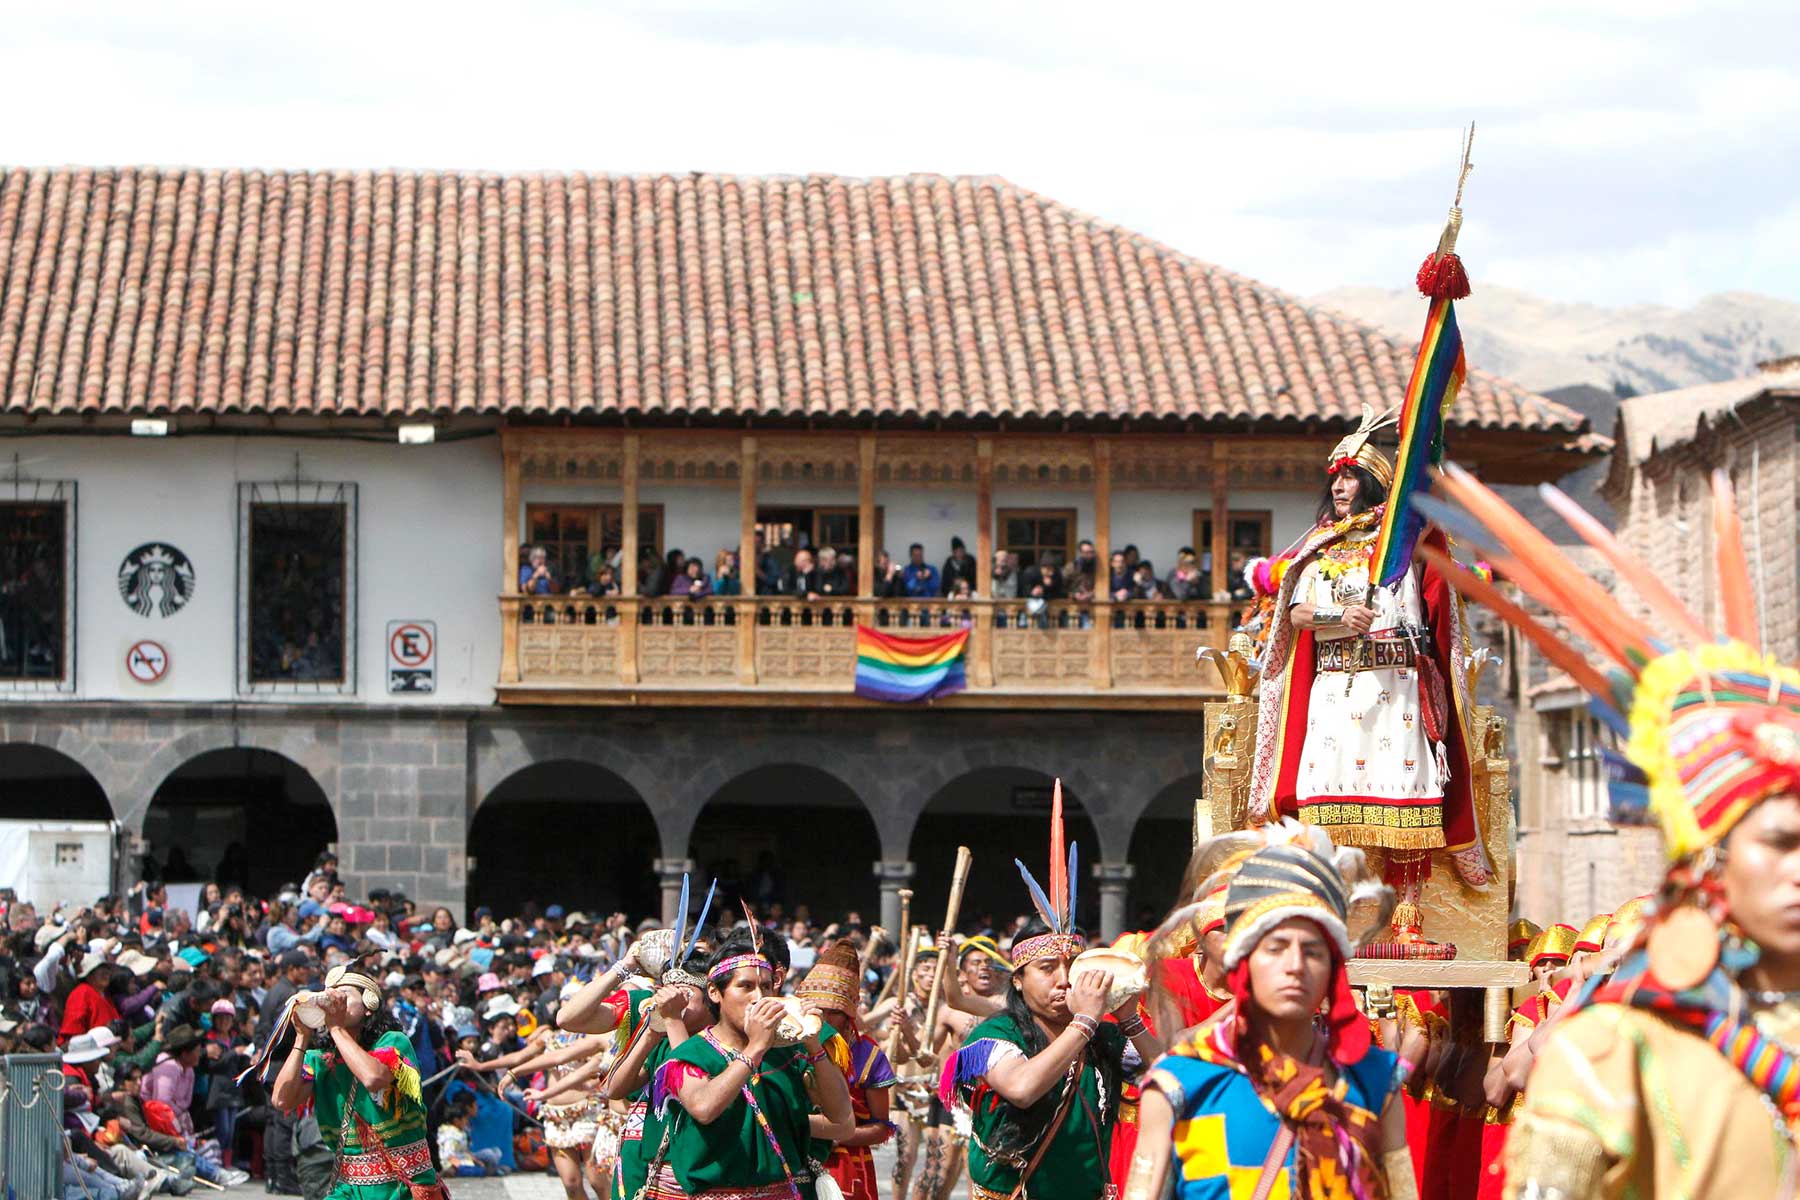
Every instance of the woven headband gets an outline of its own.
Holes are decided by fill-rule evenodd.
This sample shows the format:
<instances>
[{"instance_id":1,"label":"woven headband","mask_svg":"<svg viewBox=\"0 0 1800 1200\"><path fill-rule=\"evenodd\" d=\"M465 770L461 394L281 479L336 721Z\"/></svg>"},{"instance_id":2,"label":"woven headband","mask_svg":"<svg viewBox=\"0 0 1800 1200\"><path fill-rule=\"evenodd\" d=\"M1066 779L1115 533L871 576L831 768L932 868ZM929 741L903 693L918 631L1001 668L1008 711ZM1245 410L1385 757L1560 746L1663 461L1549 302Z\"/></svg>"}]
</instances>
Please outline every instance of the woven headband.
<instances>
[{"instance_id":1,"label":"woven headband","mask_svg":"<svg viewBox=\"0 0 1800 1200\"><path fill-rule=\"evenodd\" d=\"M766 957L759 953L750 953L730 957L715 965L708 973L708 982L717 982L723 978L727 978L737 970L746 967L752 967L768 972L772 977L775 973L775 968Z\"/></svg>"},{"instance_id":2,"label":"woven headband","mask_svg":"<svg viewBox=\"0 0 1800 1200\"><path fill-rule=\"evenodd\" d=\"M1069 934L1051 932L1024 939L1014 944L1011 954L1012 965L1017 968L1041 958L1071 959L1080 954L1086 947L1080 937Z\"/></svg>"}]
</instances>

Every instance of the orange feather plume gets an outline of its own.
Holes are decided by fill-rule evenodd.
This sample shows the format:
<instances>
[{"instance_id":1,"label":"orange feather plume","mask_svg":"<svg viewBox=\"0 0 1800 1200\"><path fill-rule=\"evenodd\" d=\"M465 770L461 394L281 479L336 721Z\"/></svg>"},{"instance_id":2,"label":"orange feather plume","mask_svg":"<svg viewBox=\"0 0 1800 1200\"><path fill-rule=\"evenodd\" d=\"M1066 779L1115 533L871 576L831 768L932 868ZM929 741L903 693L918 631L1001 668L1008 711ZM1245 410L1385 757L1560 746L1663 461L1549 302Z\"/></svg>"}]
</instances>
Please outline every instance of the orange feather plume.
<instances>
[{"instance_id":1,"label":"orange feather plume","mask_svg":"<svg viewBox=\"0 0 1800 1200\"><path fill-rule=\"evenodd\" d=\"M1069 914L1069 881L1067 867L1062 788L1059 778L1054 781L1050 833L1050 855L1048 888L1050 901L1055 914L1060 919L1066 920Z\"/></svg>"},{"instance_id":2,"label":"orange feather plume","mask_svg":"<svg viewBox=\"0 0 1800 1200\"><path fill-rule=\"evenodd\" d=\"M1551 485L1546 484L1539 487L1540 496L1583 540L1600 552L1621 578L1632 586L1647 604L1675 629L1679 636L1698 643L1710 640L1703 626L1688 609L1646 565L1641 559L1631 554L1616 537L1565 493Z\"/></svg>"},{"instance_id":3,"label":"orange feather plume","mask_svg":"<svg viewBox=\"0 0 1800 1200\"><path fill-rule=\"evenodd\" d=\"M1712 474L1714 542L1719 592L1726 636L1754 648L1762 648L1753 586L1743 545L1742 528L1729 475L1716 468Z\"/></svg>"}]
</instances>

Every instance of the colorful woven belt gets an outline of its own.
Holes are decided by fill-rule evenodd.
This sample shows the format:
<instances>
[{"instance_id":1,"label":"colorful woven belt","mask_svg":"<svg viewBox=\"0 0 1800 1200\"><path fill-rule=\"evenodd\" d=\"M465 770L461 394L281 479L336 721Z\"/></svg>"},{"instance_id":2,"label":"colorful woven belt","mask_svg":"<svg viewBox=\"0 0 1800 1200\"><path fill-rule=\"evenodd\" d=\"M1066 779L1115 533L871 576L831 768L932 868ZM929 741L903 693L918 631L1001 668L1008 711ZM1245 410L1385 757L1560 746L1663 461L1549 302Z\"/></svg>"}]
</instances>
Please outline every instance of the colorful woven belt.
<instances>
[{"instance_id":1,"label":"colorful woven belt","mask_svg":"<svg viewBox=\"0 0 1800 1200\"><path fill-rule=\"evenodd\" d=\"M1398 639L1363 637L1359 636L1315 641L1315 670L1319 672L1356 672L1379 669L1411 668L1416 664L1416 650L1410 642Z\"/></svg>"},{"instance_id":2,"label":"colorful woven belt","mask_svg":"<svg viewBox=\"0 0 1800 1200\"><path fill-rule=\"evenodd\" d=\"M421 1139L404 1145L387 1148L386 1155L378 1152L341 1153L338 1162L338 1177L343 1182L360 1185L388 1182L407 1182L414 1176L432 1167L431 1153L426 1142Z\"/></svg>"}]
</instances>

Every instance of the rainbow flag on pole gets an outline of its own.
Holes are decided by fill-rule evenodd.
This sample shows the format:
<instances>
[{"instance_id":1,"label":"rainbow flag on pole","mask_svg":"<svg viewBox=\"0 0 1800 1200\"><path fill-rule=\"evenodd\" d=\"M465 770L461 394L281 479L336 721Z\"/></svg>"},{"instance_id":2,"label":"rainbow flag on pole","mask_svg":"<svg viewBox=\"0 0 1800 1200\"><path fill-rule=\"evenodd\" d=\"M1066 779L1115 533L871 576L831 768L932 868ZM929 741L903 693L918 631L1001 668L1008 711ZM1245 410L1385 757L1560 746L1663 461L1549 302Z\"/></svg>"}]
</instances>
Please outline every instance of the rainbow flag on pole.
<instances>
[{"instance_id":1,"label":"rainbow flag on pole","mask_svg":"<svg viewBox=\"0 0 1800 1200\"><path fill-rule=\"evenodd\" d=\"M890 635L861 624L857 628L856 695L869 699L890 702L917 702L956 692L966 688L965 656L969 632L966 628L934 637L917 638Z\"/></svg>"},{"instance_id":2,"label":"rainbow flag on pole","mask_svg":"<svg viewBox=\"0 0 1800 1200\"><path fill-rule=\"evenodd\" d=\"M1429 493L1432 481L1431 469L1443 464L1446 421L1467 374L1464 350L1453 302L1471 295L1467 272L1455 249L1463 218L1461 203L1464 187L1472 168L1471 156L1474 127L1471 123L1464 138L1459 176L1454 201L1436 250L1426 257L1415 278L1420 293L1430 301L1426 324L1398 420L1399 438L1393 482L1371 558L1370 578L1383 587L1397 584L1409 568L1426 520L1412 502L1413 497Z\"/></svg>"}]
</instances>

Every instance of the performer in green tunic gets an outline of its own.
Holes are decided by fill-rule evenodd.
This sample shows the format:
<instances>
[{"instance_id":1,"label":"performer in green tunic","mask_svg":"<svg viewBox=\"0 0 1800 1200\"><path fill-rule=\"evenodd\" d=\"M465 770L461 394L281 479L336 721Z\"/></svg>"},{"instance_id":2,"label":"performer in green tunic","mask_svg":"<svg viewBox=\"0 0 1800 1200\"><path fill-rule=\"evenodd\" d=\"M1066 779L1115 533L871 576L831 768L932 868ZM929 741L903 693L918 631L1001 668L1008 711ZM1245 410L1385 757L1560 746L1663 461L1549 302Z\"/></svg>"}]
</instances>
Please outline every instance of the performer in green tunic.
<instances>
[{"instance_id":1,"label":"performer in green tunic","mask_svg":"<svg viewBox=\"0 0 1800 1200\"><path fill-rule=\"evenodd\" d=\"M1154 1061L1163 1048L1139 1014L1136 994L1116 1007L1117 1024L1103 1023L1113 976L1107 971L1073 967L1085 944L1074 923L1077 870L1076 847L1069 844L1066 871L1062 865L1061 783L1053 792L1050 889L1048 895L1019 863L1039 915L1014 940L1010 957L1013 967L1005 1011L976 1025L944 1067L939 1092L946 1106L960 1096L974 1113L968 1156L971 1200L1006 1200L1019 1190L1027 1200L1096 1200L1112 1194L1118 1181L1109 1180L1110 1139L1118 1114L1128 1040L1139 1061Z\"/></svg>"},{"instance_id":2,"label":"performer in green tunic","mask_svg":"<svg viewBox=\"0 0 1800 1200\"><path fill-rule=\"evenodd\" d=\"M307 1048L305 1037L296 1036L274 1085L272 1097L276 1106L293 1112L313 1102L322 1137L337 1159L335 1181L327 1196L333 1200L407 1200L410 1184L433 1187L438 1183L432 1164L414 1048L407 1037L395 1029L380 1001L380 985L351 962L333 969L326 978L324 991L309 1002L296 997L283 1017L273 1043L302 1028L292 1019L296 1003L307 1003L325 1016L320 1048Z\"/></svg>"},{"instance_id":3,"label":"performer in green tunic","mask_svg":"<svg viewBox=\"0 0 1800 1200\"><path fill-rule=\"evenodd\" d=\"M799 1200L812 1194L808 1139L842 1140L855 1129L845 1078L821 1039L831 1037L815 1020L803 1025L800 1039L788 1042L797 1015L776 992L777 967L765 952L754 924L750 933L730 939L714 953L708 971L708 1001L717 1019L712 1027L677 1046L653 1079L651 1110L663 1112L670 1123L667 1154L652 1164L647 1200L665 1200L704 1195L711 1200Z\"/></svg>"}]
</instances>

